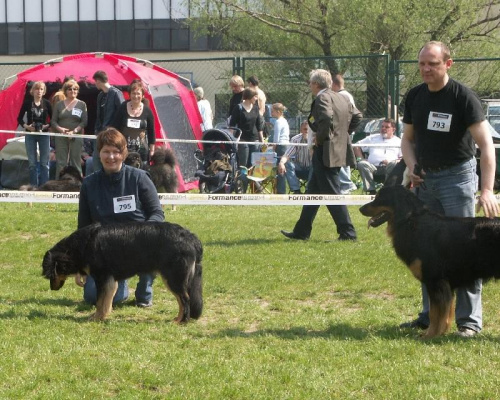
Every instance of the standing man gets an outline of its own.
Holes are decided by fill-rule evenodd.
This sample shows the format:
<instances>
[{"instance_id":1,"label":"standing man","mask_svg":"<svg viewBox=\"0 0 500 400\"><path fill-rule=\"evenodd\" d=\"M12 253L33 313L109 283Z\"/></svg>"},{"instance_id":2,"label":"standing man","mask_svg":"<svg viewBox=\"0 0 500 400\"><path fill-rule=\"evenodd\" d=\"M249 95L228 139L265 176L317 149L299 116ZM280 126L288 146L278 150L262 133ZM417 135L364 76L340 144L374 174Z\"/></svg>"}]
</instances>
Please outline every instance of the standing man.
<instances>
[{"instance_id":1,"label":"standing man","mask_svg":"<svg viewBox=\"0 0 500 400\"><path fill-rule=\"evenodd\" d=\"M351 177L351 173L350 166L345 166L341 168L340 175L340 179L341 193L346 194L357 189L357 186L352 182ZM332 90L343 96L355 107L356 107L354 99L351 93L348 92L344 87L344 77L340 74L335 74L332 78Z\"/></svg>"},{"instance_id":2,"label":"standing man","mask_svg":"<svg viewBox=\"0 0 500 400\"><path fill-rule=\"evenodd\" d=\"M449 77L448 72L453 63L449 48L441 42L432 41L426 43L419 52L418 63L423 83L411 89L406 98L404 112L404 133L402 141L403 156L410 173L410 178L418 196L431 210L447 216L473 217L477 179L474 141L481 151L481 192L476 209L483 208L485 215L491 218L498 214L497 202L493 194L493 187L495 168L495 155L492 139L488 131L480 101L473 91ZM457 296L455 317L458 329L457 334L462 337L472 337L482 329L482 311L481 300L482 280L477 280L471 284L457 289ZM429 322L429 302L426 286L422 285L423 309L416 320L399 325L403 328L427 329ZM421 174L414 170L416 163L422 168Z\"/></svg>"},{"instance_id":3,"label":"standing man","mask_svg":"<svg viewBox=\"0 0 500 400\"><path fill-rule=\"evenodd\" d=\"M354 130L360 119L360 114L355 114L354 106L342 96L332 90L332 78L329 71L318 69L310 72L309 85L312 93L315 97L311 107L311 111L308 121L312 131L316 133L312 159L313 172L306 191L309 194L340 194L339 172L341 167L347 165L354 165L354 155L350 141L349 132ZM285 237L292 239L305 240L309 239L312 229L312 225L320 205L304 205L299 219L292 232L280 231ZM356 240L356 232L350 218L346 205L328 205L327 207L336 225L340 240Z\"/></svg>"},{"instance_id":4,"label":"standing man","mask_svg":"<svg viewBox=\"0 0 500 400\"><path fill-rule=\"evenodd\" d=\"M363 184L364 191L370 194L376 194L376 189L374 179L374 174L384 175L384 181L394 168L401 157L401 139L395 135L396 127L396 122L392 119L388 118L383 121L381 125L381 134L373 134L358 142L359 145L375 145L380 144L393 146L395 147L355 147L354 151L357 158L357 168L360 174ZM363 153L368 153L368 157L365 161Z\"/></svg>"},{"instance_id":5,"label":"standing man","mask_svg":"<svg viewBox=\"0 0 500 400\"><path fill-rule=\"evenodd\" d=\"M233 94L230 100L229 106L228 117L228 125L230 119L233 112L234 107L238 106L242 102L242 98L244 89L244 82L240 75L233 75L230 81L229 85Z\"/></svg>"},{"instance_id":6,"label":"standing man","mask_svg":"<svg viewBox=\"0 0 500 400\"><path fill-rule=\"evenodd\" d=\"M266 96L264 92L260 89L259 85L259 81L257 77L255 76L250 76L247 80L248 87L252 88L253 89L257 92L257 102L259 109L259 111L260 115L264 116L265 112L266 100Z\"/></svg>"},{"instance_id":7,"label":"standing man","mask_svg":"<svg viewBox=\"0 0 500 400\"><path fill-rule=\"evenodd\" d=\"M123 94L120 90L109 84L107 74L104 70L99 70L94 73L93 78L94 79L96 88L100 91L97 98L97 110L94 130L95 136L113 123L115 116L120 105L125 101ZM103 167L102 166L99 155L93 153L92 163L93 165L93 172ZM95 142L93 148L95 152Z\"/></svg>"}]
</instances>

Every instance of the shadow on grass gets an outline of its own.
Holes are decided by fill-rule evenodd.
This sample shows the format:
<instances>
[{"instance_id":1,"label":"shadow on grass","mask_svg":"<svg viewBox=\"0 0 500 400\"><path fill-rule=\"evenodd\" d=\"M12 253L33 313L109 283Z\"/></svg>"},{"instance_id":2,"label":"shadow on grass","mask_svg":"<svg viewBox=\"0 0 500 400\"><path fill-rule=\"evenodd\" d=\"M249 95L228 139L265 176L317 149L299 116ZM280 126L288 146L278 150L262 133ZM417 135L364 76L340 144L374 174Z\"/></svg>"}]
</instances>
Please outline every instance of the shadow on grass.
<instances>
[{"instance_id":1,"label":"shadow on grass","mask_svg":"<svg viewBox=\"0 0 500 400\"><path fill-rule=\"evenodd\" d=\"M462 343L470 341L486 341L500 343L500 338L486 334L482 334L472 339L466 339L456 336L451 332L445 335L429 340L421 340L418 332L403 330L396 326L386 326L379 329L368 329L355 327L345 324L338 324L336 325L330 325L326 330L316 330L304 327L292 327L288 329L267 329L252 331L247 331L236 329L231 329L223 330L209 337L212 338L246 338L250 339L271 336L291 340L303 340L320 338L341 340L348 341L361 341L373 338L383 339L384 341L409 339L425 345L431 345L453 343Z\"/></svg>"},{"instance_id":2,"label":"shadow on grass","mask_svg":"<svg viewBox=\"0 0 500 400\"><path fill-rule=\"evenodd\" d=\"M250 239L233 240L229 241L204 241L203 244L204 247L212 246L229 247L237 247L243 245L253 245L257 246L268 245L273 242L280 242L284 241L280 239L270 239L272 240L266 239L254 239L248 238Z\"/></svg>"},{"instance_id":3,"label":"shadow on grass","mask_svg":"<svg viewBox=\"0 0 500 400\"><path fill-rule=\"evenodd\" d=\"M42 308L48 306L57 306L63 308L73 307L76 312L84 312L88 311L88 315L80 315L70 316L62 314L56 318L64 320L73 320L77 322L84 322L89 320L89 316L93 313L95 306L86 303L82 301L77 301L68 298L50 299L27 298L22 300L14 300L0 299L0 304L12 306L10 310L0 313L0 320L5 319L17 319L21 317L24 317L30 320L44 318L49 319L53 319L54 315L41 310L28 310L24 314L21 310L23 305L29 305L34 306L38 305ZM126 307L131 306L135 307L135 300L129 300L112 306L114 310L117 310Z\"/></svg>"}]
</instances>

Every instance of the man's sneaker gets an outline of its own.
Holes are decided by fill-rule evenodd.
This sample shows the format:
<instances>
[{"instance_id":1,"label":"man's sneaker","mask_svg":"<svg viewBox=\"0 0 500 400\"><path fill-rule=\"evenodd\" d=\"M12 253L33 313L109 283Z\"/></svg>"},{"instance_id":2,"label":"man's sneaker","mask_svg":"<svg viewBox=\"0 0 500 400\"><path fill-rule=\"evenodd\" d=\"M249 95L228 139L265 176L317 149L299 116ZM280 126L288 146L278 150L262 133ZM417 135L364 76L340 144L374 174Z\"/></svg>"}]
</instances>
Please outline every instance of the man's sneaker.
<instances>
[{"instance_id":1,"label":"man's sneaker","mask_svg":"<svg viewBox=\"0 0 500 400\"><path fill-rule=\"evenodd\" d=\"M414 320L409 322L406 322L399 325L399 328L404 329L408 328L413 329L417 329L424 330L428 328L428 326L417 319Z\"/></svg>"},{"instance_id":2,"label":"man's sneaker","mask_svg":"<svg viewBox=\"0 0 500 400\"><path fill-rule=\"evenodd\" d=\"M465 338L470 338L476 336L479 332L473 329L466 327L459 327L456 333L455 334L460 337Z\"/></svg>"},{"instance_id":3,"label":"man's sneaker","mask_svg":"<svg viewBox=\"0 0 500 400\"><path fill-rule=\"evenodd\" d=\"M136 306L142 308L147 308L152 307L153 304L152 301L148 301L150 302L136 302Z\"/></svg>"}]
</instances>

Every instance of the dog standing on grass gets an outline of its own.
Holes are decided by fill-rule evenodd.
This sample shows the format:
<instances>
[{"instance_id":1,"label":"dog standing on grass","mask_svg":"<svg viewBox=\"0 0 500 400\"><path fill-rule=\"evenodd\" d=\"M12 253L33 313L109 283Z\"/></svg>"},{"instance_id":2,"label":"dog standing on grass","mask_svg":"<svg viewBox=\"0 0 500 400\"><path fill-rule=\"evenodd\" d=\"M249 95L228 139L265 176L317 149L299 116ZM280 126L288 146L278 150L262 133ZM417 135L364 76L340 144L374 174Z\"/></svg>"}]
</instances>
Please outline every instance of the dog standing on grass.
<instances>
[{"instance_id":1,"label":"dog standing on grass","mask_svg":"<svg viewBox=\"0 0 500 400\"><path fill-rule=\"evenodd\" d=\"M149 172L154 185L159 193L177 193L178 185L178 180L176 170L177 162L174 153L170 148L158 147L151 158L151 164L149 167ZM172 211L176 211L176 206L172 204Z\"/></svg>"},{"instance_id":2,"label":"dog standing on grass","mask_svg":"<svg viewBox=\"0 0 500 400\"><path fill-rule=\"evenodd\" d=\"M177 163L173 150L162 147L157 147L151 159L151 163L149 170L152 180L156 188L159 193L176 193L178 188L178 180L176 172L176 167Z\"/></svg>"},{"instance_id":3,"label":"dog standing on grass","mask_svg":"<svg viewBox=\"0 0 500 400\"><path fill-rule=\"evenodd\" d=\"M60 290L67 278L78 273L82 275L92 275L95 281L97 290L96 312L90 318L94 320L105 320L112 310L112 301L118 286L118 282L138 274L159 273L165 285L176 297L180 309L174 322L181 323L188 322L190 318L198 319L201 315L203 306L202 289L202 265L203 247L197 236L179 225L166 222L131 222L104 226L94 224L80 229L60 241L45 254L42 265L44 277L50 280L50 290Z\"/></svg>"},{"instance_id":4,"label":"dog standing on grass","mask_svg":"<svg viewBox=\"0 0 500 400\"><path fill-rule=\"evenodd\" d=\"M362 206L359 211L370 218L368 226L377 227L387 222L388 226L387 231L392 240L393 246L398 257L408 266L414 277L427 286L430 303L430 325L422 337L428 339L444 334L448 331L454 318L454 290L481 278L486 281L492 278L500 279L500 265L496 247L500 241L500 219L447 217L431 212L413 193L398 184L393 187L383 187L373 201Z\"/></svg>"}]
</instances>

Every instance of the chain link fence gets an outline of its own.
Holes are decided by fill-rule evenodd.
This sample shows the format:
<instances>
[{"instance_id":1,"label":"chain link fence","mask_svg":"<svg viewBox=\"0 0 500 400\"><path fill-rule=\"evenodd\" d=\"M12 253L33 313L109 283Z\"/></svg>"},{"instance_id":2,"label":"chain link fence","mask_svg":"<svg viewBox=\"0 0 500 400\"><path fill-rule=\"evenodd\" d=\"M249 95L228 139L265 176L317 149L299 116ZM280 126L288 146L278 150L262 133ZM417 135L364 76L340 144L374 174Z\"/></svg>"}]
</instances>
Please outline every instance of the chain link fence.
<instances>
[{"instance_id":1,"label":"chain link fence","mask_svg":"<svg viewBox=\"0 0 500 400\"><path fill-rule=\"evenodd\" d=\"M296 57L279 58L259 57L237 57L169 60L164 59L150 60L156 64L189 79L194 87L199 86L203 87L206 98L210 101L214 114L214 124L222 124L227 120L229 99L232 95L229 86L230 77L235 74L242 76L244 80L253 75L258 77L261 89L265 92L269 104L280 102L288 108L287 117L292 133L297 133L301 122L308 115L312 98L307 82L310 70L320 68L344 75L345 89L353 95L357 106L367 119L401 115L401 105L407 90L421 82L416 60L408 61L391 61L388 55L370 55L366 56L317 57L300 58ZM456 59L450 71L450 75L473 89L483 99L500 98L500 58L492 59ZM0 75L1 89L8 87L14 79L16 74L40 63L0 63Z\"/></svg>"},{"instance_id":2,"label":"chain link fence","mask_svg":"<svg viewBox=\"0 0 500 400\"><path fill-rule=\"evenodd\" d=\"M286 58L243 58L243 71L244 79L254 75L259 78L259 86L265 93L269 104L280 102L288 109L287 117L292 134L297 133L300 126L300 122L308 116L312 99L311 94L307 81L311 70L320 68L329 70L334 74L339 73L343 75L345 89L353 95L357 106L367 118L383 117L387 114L388 106L388 70L389 60L388 56L376 55L378 56L344 57Z\"/></svg>"}]
</instances>

